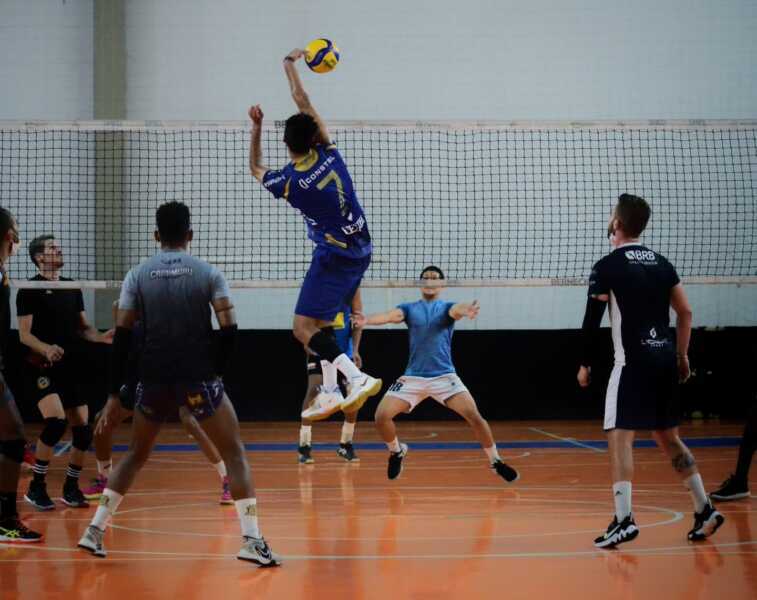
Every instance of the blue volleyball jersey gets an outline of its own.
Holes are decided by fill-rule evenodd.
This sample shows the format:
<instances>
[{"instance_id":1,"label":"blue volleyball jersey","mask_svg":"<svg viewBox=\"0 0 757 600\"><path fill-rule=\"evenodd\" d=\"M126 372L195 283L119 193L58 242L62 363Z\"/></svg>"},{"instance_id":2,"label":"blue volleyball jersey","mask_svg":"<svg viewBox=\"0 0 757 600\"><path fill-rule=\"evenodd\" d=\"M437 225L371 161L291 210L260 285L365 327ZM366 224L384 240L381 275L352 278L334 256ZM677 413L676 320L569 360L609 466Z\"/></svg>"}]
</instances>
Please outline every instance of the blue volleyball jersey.
<instances>
[{"instance_id":1,"label":"blue volleyball jersey","mask_svg":"<svg viewBox=\"0 0 757 600\"><path fill-rule=\"evenodd\" d=\"M284 198L303 215L308 229L308 237L318 245L347 257L361 258L372 254L371 240L365 215L356 195L351 177L342 157L334 145L318 145L299 161L290 163L281 170L268 170L263 177L263 186L277 198Z\"/></svg>"}]
</instances>

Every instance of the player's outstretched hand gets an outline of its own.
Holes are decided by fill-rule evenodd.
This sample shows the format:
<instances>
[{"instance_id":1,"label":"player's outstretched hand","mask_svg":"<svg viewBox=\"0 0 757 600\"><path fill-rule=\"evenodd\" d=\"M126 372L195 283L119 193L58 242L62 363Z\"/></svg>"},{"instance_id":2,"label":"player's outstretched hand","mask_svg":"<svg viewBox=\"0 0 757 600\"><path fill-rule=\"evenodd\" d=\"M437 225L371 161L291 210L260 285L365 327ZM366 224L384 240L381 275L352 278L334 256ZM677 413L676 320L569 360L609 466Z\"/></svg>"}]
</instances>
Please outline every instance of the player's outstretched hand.
<instances>
[{"instance_id":1,"label":"player's outstretched hand","mask_svg":"<svg viewBox=\"0 0 757 600\"><path fill-rule=\"evenodd\" d=\"M248 113L249 117L255 125L261 125L264 117L264 115L260 105L254 105L249 108Z\"/></svg>"},{"instance_id":2,"label":"player's outstretched hand","mask_svg":"<svg viewBox=\"0 0 757 600\"><path fill-rule=\"evenodd\" d=\"M480 306L478 300L474 300L471 304L468 305L465 315L473 321L478 315L480 311Z\"/></svg>"},{"instance_id":3,"label":"player's outstretched hand","mask_svg":"<svg viewBox=\"0 0 757 600\"><path fill-rule=\"evenodd\" d=\"M585 366L580 366L577 376L577 380L580 387L585 388L589 386L591 382L590 368Z\"/></svg>"},{"instance_id":4,"label":"player's outstretched hand","mask_svg":"<svg viewBox=\"0 0 757 600\"><path fill-rule=\"evenodd\" d=\"M301 58L305 55L305 51L302 49L295 48L285 57L285 61L286 60L296 61Z\"/></svg>"},{"instance_id":5,"label":"player's outstretched hand","mask_svg":"<svg viewBox=\"0 0 757 600\"><path fill-rule=\"evenodd\" d=\"M101 343L112 345L114 339L115 333L115 329L110 329L102 334L100 339Z\"/></svg>"},{"instance_id":6,"label":"player's outstretched hand","mask_svg":"<svg viewBox=\"0 0 757 600\"><path fill-rule=\"evenodd\" d=\"M350 316L353 327L358 328L363 328L367 322L367 318L364 313L360 312L353 312Z\"/></svg>"}]
</instances>

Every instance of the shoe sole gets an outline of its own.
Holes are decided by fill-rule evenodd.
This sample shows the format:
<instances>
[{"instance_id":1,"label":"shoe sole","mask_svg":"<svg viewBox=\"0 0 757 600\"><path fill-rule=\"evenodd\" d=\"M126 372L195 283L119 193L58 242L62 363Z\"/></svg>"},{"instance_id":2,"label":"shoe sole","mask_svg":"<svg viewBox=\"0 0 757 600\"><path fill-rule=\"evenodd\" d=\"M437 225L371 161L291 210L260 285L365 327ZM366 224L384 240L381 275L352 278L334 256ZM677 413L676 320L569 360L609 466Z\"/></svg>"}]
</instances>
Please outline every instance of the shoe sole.
<instances>
[{"instance_id":1,"label":"shoe sole","mask_svg":"<svg viewBox=\"0 0 757 600\"><path fill-rule=\"evenodd\" d=\"M318 421L326 419L337 412L343 410L341 404L337 404L327 412L323 413L311 414L305 414L306 410L301 413L301 417L313 421Z\"/></svg>"},{"instance_id":2,"label":"shoe sole","mask_svg":"<svg viewBox=\"0 0 757 600\"><path fill-rule=\"evenodd\" d=\"M229 505L233 505L234 503L233 499L231 500L220 500L219 503L221 505L227 506Z\"/></svg>"},{"instance_id":3,"label":"shoe sole","mask_svg":"<svg viewBox=\"0 0 757 600\"><path fill-rule=\"evenodd\" d=\"M277 561L273 560L268 563L263 563L258 560L251 558L237 556L236 558L239 560L255 564L259 568L267 568L276 567L281 565L281 561Z\"/></svg>"},{"instance_id":4,"label":"shoe sole","mask_svg":"<svg viewBox=\"0 0 757 600\"><path fill-rule=\"evenodd\" d=\"M695 542L702 541L715 534L715 532L724 524L725 519L719 512L714 518L715 522L711 529L708 533L696 533L689 537L689 540ZM700 531L705 530L707 524L705 524Z\"/></svg>"},{"instance_id":5,"label":"shoe sole","mask_svg":"<svg viewBox=\"0 0 757 600\"><path fill-rule=\"evenodd\" d=\"M750 492L745 492L743 493L734 494L726 496L715 494L710 494L710 498L719 501L729 501L743 499L750 497Z\"/></svg>"},{"instance_id":6,"label":"shoe sole","mask_svg":"<svg viewBox=\"0 0 757 600\"><path fill-rule=\"evenodd\" d=\"M62 503L69 507L74 508L88 508L90 507L89 503L78 503L71 502L63 498L60 498L61 503Z\"/></svg>"},{"instance_id":7,"label":"shoe sole","mask_svg":"<svg viewBox=\"0 0 757 600\"><path fill-rule=\"evenodd\" d=\"M31 539L9 538L5 538L4 536L0 536L0 543L19 544L38 543L43 541L44 537L36 539Z\"/></svg>"},{"instance_id":8,"label":"shoe sole","mask_svg":"<svg viewBox=\"0 0 757 600\"><path fill-rule=\"evenodd\" d=\"M88 552L94 556L100 558L104 558L108 555L105 553L99 553L94 549L88 546L87 546L80 543L76 546Z\"/></svg>"},{"instance_id":9,"label":"shoe sole","mask_svg":"<svg viewBox=\"0 0 757 600\"><path fill-rule=\"evenodd\" d=\"M85 499L90 500L96 501L100 499L102 496L102 492L97 492L99 493L85 493L83 494Z\"/></svg>"},{"instance_id":10,"label":"shoe sole","mask_svg":"<svg viewBox=\"0 0 757 600\"><path fill-rule=\"evenodd\" d=\"M360 462L360 458L358 457L356 457L351 459L338 455L341 459L342 458L345 462L350 463Z\"/></svg>"},{"instance_id":11,"label":"shoe sole","mask_svg":"<svg viewBox=\"0 0 757 600\"><path fill-rule=\"evenodd\" d=\"M54 503L53 505L47 506L40 505L36 503L32 500L26 495L24 495L24 500L36 508L41 511L50 511L55 509Z\"/></svg>"},{"instance_id":12,"label":"shoe sole","mask_svg":"<svg viewBox=\"0 0 757 600\"><path fill-rule=\"evenodd\" d=\"M617 541L611 542L609 540L601 542L594 542L595 547L602 549L611 549L621 544L632 541L638 537L639 533L638 526L635 530L622 539Z\"/></svg>"},{"instance_id":13,"label":"shoe sole","mask_svg":"<svg viewBox=\"0 0 757 600\"><path fill-rule=\"evenodd\" d=\"M342 403L340 409L344 412L354 412L360 410L367 400L379 392L383 384L382 379L376 379L374 383L371 387L364 390L352 401L349 403Z\"/></svg>"}]
</instances>

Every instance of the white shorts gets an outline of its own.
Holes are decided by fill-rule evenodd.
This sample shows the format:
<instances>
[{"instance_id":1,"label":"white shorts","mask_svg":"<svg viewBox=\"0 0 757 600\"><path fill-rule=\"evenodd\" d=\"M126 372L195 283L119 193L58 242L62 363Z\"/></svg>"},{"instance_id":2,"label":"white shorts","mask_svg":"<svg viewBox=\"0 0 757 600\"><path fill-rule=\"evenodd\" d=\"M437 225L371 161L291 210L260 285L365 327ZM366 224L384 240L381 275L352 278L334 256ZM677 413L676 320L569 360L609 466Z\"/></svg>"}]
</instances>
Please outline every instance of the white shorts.
<instances>
[{"instance_id":1,"label":"white shorts","mask_svg":"<svg viewBox=\"0 0 757 600\"><path fill-rule=\"evenodd\" d=\"M430 397L443 405L450 397L468 390L457 374L451 373L429 378L410 376L403 376L390 386L386 394L400 399L408 403L409 407L407 413L411 411L426 398Z\"/></svg>"}]
</instances>

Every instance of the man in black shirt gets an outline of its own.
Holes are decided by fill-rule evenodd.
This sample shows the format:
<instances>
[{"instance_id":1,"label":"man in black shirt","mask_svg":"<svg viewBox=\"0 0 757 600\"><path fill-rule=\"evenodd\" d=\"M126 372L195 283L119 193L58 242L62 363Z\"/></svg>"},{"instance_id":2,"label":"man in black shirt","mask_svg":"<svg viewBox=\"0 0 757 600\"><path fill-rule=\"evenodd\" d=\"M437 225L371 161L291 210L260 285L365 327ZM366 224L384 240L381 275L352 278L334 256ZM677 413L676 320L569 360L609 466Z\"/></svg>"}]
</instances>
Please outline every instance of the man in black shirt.
<instances>
[{"instance_id":1,"label":"man in black shirt","mask_svg":"<svg viewBox=\"0 0 757 600\"><path fill-rule=\"evenodd\" d=\"M76 384L81 382L83 369L88 351L85 342L112 343L112 332L102 334L88 322L84 308L82 292L77 289L21 289L16 297L20 340L28 349L23 372L29 397L34 399L44 419L44 426L37 443L33 479L24 498L40 510L52 510L55 506L47 492L45 479L54 449L64 434L67 420L72 426L72 443L70 460L63 489L62 502L71 507L87 507L88 503L79 488L78 481L85 455L92 439L86 402L76 391ZM53 234L36 237L29 245L30 257L40 272L31 281L47 282L72 281L59 275L64 264L62 252Z\"/></svg>"},{"instance_id":2,"label":"man in black shirt","mask_svg":"<svg viewBox=\"0 0 757 600\"><path fill-rule=\"evenodd\" d=\"M640 244L639 240L652 212L644 198L622 193L613 212L608 228L608 236L615 250L595 264L590 277L589 294L583 326L585 343L577 381L584 388L590 384L590 367L595 358L599 327L608 301L615 358L615 362L606 393L604 428L607 432L613 480L615 516L605 534L595 540L596 547L607 548L634 539L639 533L631 511L631 482L633 475L633 441L636 430L651 430L659 447L666 453L691 494L695 506L694 525L688 535L690 541L700 541L713 534L725 520L708 501L694 458L678 435L679 416L678 382L688 379L690 372L687 353L690 339L692 312L676 271L666 258ZM676 343L671 333L669 312L671 306L677 314Z\"/></svg>"},{"instance_id":3,"label":"man in black shirt","mask_svg":"<svg viewBox=\"0 0 757 600\"><path fill-rule=\"evenodd\" d=\"M4 208L0 208L0 272L3 277L0 286L0 542L39 542L43 537L38 533L27 529L19 519L16 500L20 469L24 454L25 441L22 422L12 394L3 377L3 358L6 354L7 339L10 328L10 289L6 269L7 260L14 254L19 242L18 227L11 213Z\"/></svg>"}]
</instances>

